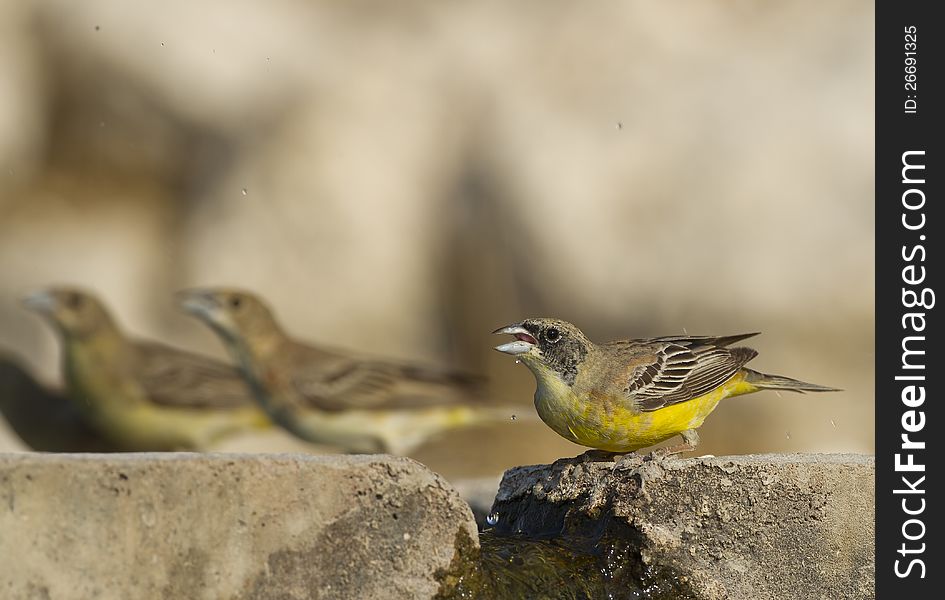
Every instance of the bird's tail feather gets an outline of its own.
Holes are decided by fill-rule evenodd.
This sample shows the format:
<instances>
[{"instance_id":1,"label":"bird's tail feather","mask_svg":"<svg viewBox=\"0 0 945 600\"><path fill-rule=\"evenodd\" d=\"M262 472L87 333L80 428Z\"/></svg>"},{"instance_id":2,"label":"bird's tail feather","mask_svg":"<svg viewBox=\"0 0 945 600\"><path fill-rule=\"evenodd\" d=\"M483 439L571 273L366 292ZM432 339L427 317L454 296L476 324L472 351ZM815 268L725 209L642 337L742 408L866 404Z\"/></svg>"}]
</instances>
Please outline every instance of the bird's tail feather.
<instances>
[{"instance_id":1,"label":"bird's tail feather","mask_svg":"<svg viewBox=\"0 0 945 600\"><path fill-rule=\"evenodd\" d=\"M782 376L767 374L745 368L747 375L745 380L758 388L763 389L786 391L790 391L802 393L807 392L822 392L843 391L843 389L824 386L806 382Z\"/></svg>"}]
</instances>

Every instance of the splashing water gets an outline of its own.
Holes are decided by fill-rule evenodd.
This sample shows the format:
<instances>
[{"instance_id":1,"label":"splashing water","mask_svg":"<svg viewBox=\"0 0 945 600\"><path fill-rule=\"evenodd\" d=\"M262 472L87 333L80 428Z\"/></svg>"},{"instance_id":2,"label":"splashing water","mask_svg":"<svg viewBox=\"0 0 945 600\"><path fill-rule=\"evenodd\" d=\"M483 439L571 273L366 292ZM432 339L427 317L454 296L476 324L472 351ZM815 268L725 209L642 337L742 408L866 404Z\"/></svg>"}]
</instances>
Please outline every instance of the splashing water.
<instances>
[{"instance_id":1,"label":"splashing water","mask_svg":"<svg viewBox=\"0 0 945 600\"><path fill-rule=\"evenodd\" d=\"M481 549L476 559L457 573L453 589L436 595L436 600L519 600L523 598L542 598L558 600L581 600L592 598L651 600L681 600L695 598L687 583L673 571L644 565L637 549L623 539L600 536L593 540L571 539L566 537L530 539L520 535L502 535L488 529L480 534Z\"/></svg>"}]
</instances>

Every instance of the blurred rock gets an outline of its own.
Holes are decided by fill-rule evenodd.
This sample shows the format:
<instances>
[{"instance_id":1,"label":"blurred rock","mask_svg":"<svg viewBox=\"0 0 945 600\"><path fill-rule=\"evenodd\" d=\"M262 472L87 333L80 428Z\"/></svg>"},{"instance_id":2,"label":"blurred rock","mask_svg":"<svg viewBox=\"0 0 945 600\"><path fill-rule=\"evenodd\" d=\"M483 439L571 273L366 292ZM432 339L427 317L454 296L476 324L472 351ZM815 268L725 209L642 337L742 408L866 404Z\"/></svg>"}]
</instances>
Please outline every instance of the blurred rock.
<instances>
[{"instance_id":1,"label":"blurred rock","mask_svg":"<svg viewBox=\"0 0 945 600\"><path fill-rule=\"evenodd\" d=\"M528 538L556 535L579 539L594 539L617 533L629 538L646 566L671 570L691 587L697 598L873 598L874 588L874 458L860 455L752 455L647 461L634 457L625 464L560 461L554 464L522 467L506 471L492 510L497 517L494 530L500 534L521 534Z\"/></svg>"},{"instance_id":2,"label":"blurred rock","mask_svg":"<svg viewBox=\"0 0 945 600\"><path fill-rule=\"evenodd\" d=\"M364 599L431 598L441 588L436 573L449 567L459 542L476 547L476 527L468 508L444 480L410 459L375 456L346 457L194 455L182 454L109 455L111 456L37 455L0 455L0 556L0 581L7 597L98 598L354 598Z\"/></svg>"},{"instance_id":3,"label":"blurred rock","mask_svg":"<svg viewBox=\"0 0 945 600\"><path fill-rule=\"evenodd\" d=\"M56 391L47 389L36 381L22 366L18 360L0 352L0 414L15 434L29 449L48 452L108 452L117 450L87 425L70 400Z\"/></svg>"},{"instance_id":4,"label":"blurred rock","mask_svg":"<svg viewBox=\"0 0 945 600\"><path fill-rule=\"evenodd\" d=\"M39 46L30 26L35 8L24 3L4 2L0 4L0 217L4 211L6 202L11 202L22 186L37 174L45 147L48 119L45 103L48 91L45 87L44 67Z\"/></svg>"}]
</instances>

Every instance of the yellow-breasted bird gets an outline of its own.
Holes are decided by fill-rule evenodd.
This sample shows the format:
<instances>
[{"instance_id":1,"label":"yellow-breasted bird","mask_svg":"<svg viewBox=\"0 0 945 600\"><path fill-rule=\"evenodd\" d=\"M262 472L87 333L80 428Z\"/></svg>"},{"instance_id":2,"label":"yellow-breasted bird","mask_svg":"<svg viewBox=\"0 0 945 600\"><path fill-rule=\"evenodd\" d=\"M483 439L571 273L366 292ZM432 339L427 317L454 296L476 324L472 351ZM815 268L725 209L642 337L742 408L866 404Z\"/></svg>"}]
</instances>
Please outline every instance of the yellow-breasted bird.
<instances>
[{"instance_id":1,"label":"yellow-breasted bird","mask_svg":"<svg viewBox=\"0 0 945 600\"><path fill-rule=\"evenodd\" d=\"M269 308L255 295L242 290L216 288L188 290L179 293L180 306L205 322L219 335L250 383L258 401L274 421L305 441L334 446L349 452L406 454L436 434L462 427L509 418L510 413L499 408L479 405L481 379L438 369L355 355L349 352L318 347L292 339L278 324Z\"/></svg>"},{"instance_id":2,"label":"yellow-breasted bird","mask_svg":"<svg viewBox=\"0 0 945 600\"><path fill-rule=\"evenodd\" d=\"M515 356L532 371L537 381L535 404L539 417L559 435L575 443L613 454L623 454L656 444L679 434L685 443L663 451L669 453L693 450L699 441L696 430L723 398L767 389L800 392L822 392L839 390L775 375L764 374L744 366L758 354L752 348L728 346L758 334L754 333L726 336L674 336L618 341L595 344L571 323L551 318L533 318L498 329L492 333L513 335L516 340L496 347L498 351Z\"/></svg>"},{"instance_id":3,"label":"yellow-breasted bird","mask_svg":"<svg viewBox=\"0 0 945 600\"><path fill-rule=\"evenodd\" d=\"M263 412L258 409L243 379L235 369L216 360L153 342L131 340L124 335L100 301L90 293L75 288L61 287L35 292L24 299L24 304L41 315L53 325L61 339L63 376L69 395L91 425L111 441L126 450L202 450L223 437L242 430L268 426L270 422Z\"/></svg>"}]
</instances>

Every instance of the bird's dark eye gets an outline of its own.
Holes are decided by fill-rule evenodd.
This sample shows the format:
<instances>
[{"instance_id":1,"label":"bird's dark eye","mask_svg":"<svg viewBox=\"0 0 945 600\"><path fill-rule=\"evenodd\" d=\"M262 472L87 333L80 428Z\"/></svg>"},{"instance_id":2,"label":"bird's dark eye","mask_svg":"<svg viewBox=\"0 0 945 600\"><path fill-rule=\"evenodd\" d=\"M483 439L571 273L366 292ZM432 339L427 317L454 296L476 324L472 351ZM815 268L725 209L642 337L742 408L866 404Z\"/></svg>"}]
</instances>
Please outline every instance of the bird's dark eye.
<instances>
[{"instance_id":1,"label":"bird's dark eye","mask_svg":"<svg viewBox=\"0 0 945 600\"><path fill-rule=\"evenodd\" d=\"M70 292L65 295L65 302L67 306L71 309L77 309L82 303L82 298L80 294L74 292Z\"/></svg>"},{"instance_id":2,"label":"bird's dark eye","mask_svg":"<svg viewBox=\"0 0 945 600\"><path fill-rule=\"evenodd\" d=\"M238 296L232 296L229 301L230 306L235 309L239 308L241 306L242 302L241 298Z\"/></svg>"},{"instance_id":3,"label":"bird's dark eye","mask_svg":"<svg viewBox=\"0 0 945 600\"><path fill-rule=\"evenodd\" d=\"M554 328L548 328L545 333L545 340L551 343L554 343L560 340L561 335L558 329Z\"/></svg>"}]
</instances>

